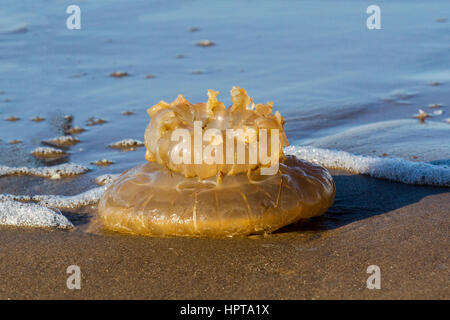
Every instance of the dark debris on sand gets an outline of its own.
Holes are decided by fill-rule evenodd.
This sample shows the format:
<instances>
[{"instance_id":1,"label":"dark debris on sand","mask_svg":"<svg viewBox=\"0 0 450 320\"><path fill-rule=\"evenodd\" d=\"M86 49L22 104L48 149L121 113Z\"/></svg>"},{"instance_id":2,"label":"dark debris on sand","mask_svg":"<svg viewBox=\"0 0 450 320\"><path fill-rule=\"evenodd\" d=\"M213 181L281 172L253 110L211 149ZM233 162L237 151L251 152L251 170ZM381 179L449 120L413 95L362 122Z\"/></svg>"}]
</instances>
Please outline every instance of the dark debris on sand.
<instances>
[{"instance_id":1,"label":"dark debris on sand","mask_svg":"<svg viewBox=\"0 0 450 320\"><path fill-rule=\"evenodd\" d=\"M9 117L4 120L12 122L19 121L20 119L20 118L15 116L11 116Z\"/></svg>"},{"instance_id":2,"label":"dark debris on sand","mask_svg":"<svg viewBox=\"0 0 450 320\"><path fill-rule=\"evenodd\" d=\"M90 117L86 122L86 125L89 126L101 125L102 124L107 123L107 120L106 120L99 118L94 117Z\"/></svg>"}]
</instances>

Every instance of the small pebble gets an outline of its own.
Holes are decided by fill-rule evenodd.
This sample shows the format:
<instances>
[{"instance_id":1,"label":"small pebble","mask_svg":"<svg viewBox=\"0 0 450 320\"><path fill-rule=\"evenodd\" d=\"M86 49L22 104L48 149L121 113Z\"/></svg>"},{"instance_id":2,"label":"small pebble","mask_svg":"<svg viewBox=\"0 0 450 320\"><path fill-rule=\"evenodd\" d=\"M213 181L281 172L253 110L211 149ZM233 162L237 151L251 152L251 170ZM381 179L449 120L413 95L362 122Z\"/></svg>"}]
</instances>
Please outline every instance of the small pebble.
<instances>
[{"instance_id":1,"label":"small pebble","mask_svg":"<svg viewBox=\"0 0 450 320\"><path fill-rule=\"evenodd\" d=\"M440 23L444 23L448 21L448 19L446 18L440 18L436 19L436 22Z\"/></svg>"},{"instance_id":2,"label":"small pebble","mask_svg":"<svg viewBox=\"0 0 450 320\"><path fill-rule=\"evenodd\" d=\"M60 157L66 155L66 154L63 150L51 147L38 147L31 152L33 156L37 157L38 158L53 158Z\"/></svg>"},{"instance_id":3,"label":"small pebble","mask_svg":"<svg viewBox=\"0 0 450 320\"><path fill-rule=\"evenodd\" d=\"M118 78L121 78L129 76L130 75L126 72L117 71L112 73L111 72L110 77Z\"/></svg>"},{"instance_id":4,"label":"small pebble","mask_svg":"<svg viewBox=\"0 0 450 320\"><path fill-rule=\"evenodd\" d=\"M145 78L148 79L153 79L156 77L152 74L149 74L148 76L147 74Z\"/></svg>"},{"instance_id":5,"label":"small pebble","mask_svg":"<svg viewBox=\"0 0 450 320\"><path fill-rule=\"evenodd\" d=\"M77 127L71 127L70 129L66 130L66 133L71 135L74 134L78 134L83 132L86 131L84 128L76 126Z\"/></svg>"},{"instance_id":6,"label":"small pebble","mask_svg":"<svg viewBox=\"0 0 450 320\"><path fill-rule=\"evenodd\" d=\"M384 153L380 156L385 157L389 155L386 153Z\"/></svg>"},{"instance_id":7,"label":"small pebble","mask_svg":"<svg viewBox=\"0 0 450 320\"><path fill-rule=\"evenodd\" d=\"M31 120L35 122L41 122L45 120L46 119L38 116L31 119Z\"/></svg>"},{"instance_id":8,"label":"small pebble","mask_svg":"<svg viewBox=\"0 0 450 320\"><path fill-rule=\"evenodd\" d=\"M89 126L100 125L106 123L107 121L103 119L99 118L91 117L87 120L86 125Z\"/></svg>"},{"instance_id":9,"label":"small pebble","mask_svg":"<svg viewBox=\"0 0 450 320\"><path fill-rule=\"evenodd\" d=\"M432 108L440 108L443 106L440 104L431 104L427 107Z\"/></svg>"},{"instance_id":10,"label":"small pebble","mask_svg":"<svg viewBox=\"0 0 450 320\"><path fill-rule=\"evenodd\" d=\"M196 70L192 71L192 74L195 75L199 75L203 74L203 71L199 70Z\"/></svg>"},{"instance_id":11,"label":"small pebble","mask_svg":"<svg viewBox=\"0 0 450 320\"><path fill-rule=\"evenodd\" d=\"M209 40L202 40L196 43L196 45L200 47L210 47L215 45L215 43Z\"/></svg>"},{"instance_id":12,"label":"small pebble","mask_svg":"<svg viewBox=\"0 0 450 320\"><path fill-rule=\"evenodd\" d=\"M197 27L191 27L189 30L189 32L198 32L200 29Z\"/></svg>"},{"instance_id":13,"label":"small pebble","mask_svg":"<svg viewBox=\"0 0 450 320\"><path fill-rule=\"evenodd\" d=\"M101 159L103 160L94 161L96 162L92 162L90 163L97 166L101 166L104 167L109 166L113 164L114 164L114 162L110 160L106 159Z\"/></svg>"},{"instance_id":14,"label":"small pebble","mask_svg":"<svg viewBox=\"0 0 450 320\"><path fill-rule=\"evenodd\" d=\"M126 111L122 113L123 115L128 116L136 114L132 111Z\"/></svg>"},{"instance_id":15,"label":"small pebble","mask_svg":"<svg viewBox=\"0 0 450 320\"><path fill-rule=\"evenodd\" d=\"M76 144L80 142L80 140L76 137L68 135L67 136L63 136L54 138L50 140L44 141L43 142L50 145L54 146L61 147L71 146Z\"/></svg>"},{"instance_id":16,"label":"small pebble","mask_svg":"<svg viewBox=\"0 0 450 320\"><path fill-rule=\"evenodd\" d=\"M185 58L185 55L181 54L177 54L176 57L177 59L181 59Z\"/></svg>"},{"instance_id":17,"label":"small pebble","mask_svg":"<svg viewBox=\"0 0 450 320\"><path fill-rule=\"evenodd\" d=\"M119 149L131 149L135 150L135 149L144 145L145 144L141 141L132 139L126 139L119 141L109 145L110 148Z\"/></svg>"},{"instance_id":18,"label":"small pebble","mask_svg":"<svg viewBox=\"0 0 450 320\"><path fill-rule=\"evenodd\" d=\"M438 86L442 84L439 82L431 82L430 85L433 86Z\"/></svg>"},{"instance_id":19,"label":"small pebble","mask_svg":"<svg viewBox=\"0 0 450 320\"><path fill-rule=\"evenodd\" d=\"M426 118L431 117L421 109L419 109L419 114L414 115L415 118L418 118L421 123L424 123Z\"/></svg>"},{"instance_id":20,"label":"small pebble","mask_svg":"<svg viewBox=\"0 0 450 320\"><path fill-rule=\"evenodd\" d=\"M20 140L15 139L8 142L10 143L8 144L12 144L13 145L22 143L22 141Z\"/></svg>"},{"instance_id":21,"label":"small pebble","mask_svg":"<svg viewBox=\"0 0 450 320\"><path fill-rule=\"evenodd\" d=\"M20 120L20 118L15 116L9 116L11 117L4 119L7 121L14 122Z\"/></svg>"}]
</instances>

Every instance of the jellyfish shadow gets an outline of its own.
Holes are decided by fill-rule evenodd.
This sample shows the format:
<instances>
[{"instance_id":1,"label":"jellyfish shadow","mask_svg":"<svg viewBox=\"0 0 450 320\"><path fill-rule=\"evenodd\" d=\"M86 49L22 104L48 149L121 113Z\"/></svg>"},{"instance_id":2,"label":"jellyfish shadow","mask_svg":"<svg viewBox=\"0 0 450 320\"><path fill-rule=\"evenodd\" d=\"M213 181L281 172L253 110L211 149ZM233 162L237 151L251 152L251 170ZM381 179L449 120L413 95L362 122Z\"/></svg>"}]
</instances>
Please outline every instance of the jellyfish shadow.
<instances>
[{"instance_id":1,"label":"jellyfish shadow","mask_svg":"<svg viewBox=\"0 0 450 320\"><path fill-rule=\"evenodd\" d=\"M86 227L90 225L94 218L92 214L78 212L62 211L61 213L76 227L82 227L82 226Z\"/></svg>"},{"instance_id":2,"label":"jellyfish shadow","mask_svg":"<svg viewBox=\"0 0 450 320\"><path fill-rule=\"evenodd\" d=\"M336 196L333 204L326 213L321 216L298 222L280 229L275 233L280 233L306 231L315 231L335 229L353 222L389 212L399 208L413 204L430 195L445 193L450 192L450 188L415 185L411 185L379 179L377 179L362 175L338 175L333 175L336 187Z\"/></svg>"}]
</instances>

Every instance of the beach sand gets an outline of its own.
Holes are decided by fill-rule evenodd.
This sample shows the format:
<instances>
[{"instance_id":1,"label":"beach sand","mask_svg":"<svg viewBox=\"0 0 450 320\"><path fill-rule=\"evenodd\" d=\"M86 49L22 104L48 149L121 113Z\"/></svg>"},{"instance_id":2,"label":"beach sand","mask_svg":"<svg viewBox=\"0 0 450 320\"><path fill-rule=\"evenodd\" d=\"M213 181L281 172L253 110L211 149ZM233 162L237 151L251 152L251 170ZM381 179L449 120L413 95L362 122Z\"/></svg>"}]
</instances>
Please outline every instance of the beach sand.
<instances>
[{"instance_id":1,"label":"beach sand","mask_svg":"<svg viewBox=\"0 0 450 320\"><path fill-rule=\"evenodd\" d=\"M272 101L286 120L286 132L292 146L312 146L343 151L388 160L394 156L426 167L428 162L449 165L449 107L450 95L449 25L450 7L448 1L382 1L382 30L370 30L366 28L367 4L350 1L257 1L222 1L155 1L149 0L84 1L80 5L82 12L82 30L68 30L65 23L67 4L54 0L47 0L44 6L32 1L12 1L0 11L1 71L0 86L0 166L41 167L69 162L89 166L90 171L77 177L54 179L24 176L0 176L0 194L29 195L75 195L95 187L94 179L105 174L118 174L144 162L145 147L128 152L107 146L123 139L141 140L149 119L144 110L161 100L172 101L181 92L192 103L205 101L207 89L219 90L226 106L232 103L228 91L235 85L245 88L256 102ZM334 205L321 217L286 227L270 235L230 239L153 238L92 231L94 208L83 208L75 212L63 212L76 227L69 231L0 226L0 299L96 299L100 298L149 299L321 299L329 298L372 299L450 299L448 254L449 236L450 189L405 184L334 171L337 193ZM36 158L30 153L50 140L72 133L80 142L64 149L65 157L53 159ZM351 157L349 168L368 168L404 176L423 174L409 163L395 166L376 160L369 166ZM78 264L82 273L81 290L68 290L66 268ZM371 264L381 267L381 290L366 289L367 269ZM415 117L419 108L431 115L423 124ZM423 175L433 181L439 180L441 168ZM103 158L113 162L111 166L92 166ZM195 45L203 39L213 42L214 46L204 47ZM324 159L331 163L336 157L334 152Z\"/></svg>"},{"instance_id":2,"label":"beach sand","mask_svg":"<svg viewBox=\"0 0 450 320\"><path fill-rule=\"evenodd\" d=\"M91 216L74 214L68 215L77 227L71 231L66 231L4 227L0 227L0 299L238 299L450 299L448 254L449 250L449 215L450 189L408 185L340 172L332 172L338 189L335 203L325 215L307 222L286 227L271 235L229 239L159 238L129 236L110 233L86 233ZM82 270L81 290L68 290L66 268L71 265L78 265ZM381 268L381 289L366 289L367 269L372 264Z\"/></svg>"}]
</instances>

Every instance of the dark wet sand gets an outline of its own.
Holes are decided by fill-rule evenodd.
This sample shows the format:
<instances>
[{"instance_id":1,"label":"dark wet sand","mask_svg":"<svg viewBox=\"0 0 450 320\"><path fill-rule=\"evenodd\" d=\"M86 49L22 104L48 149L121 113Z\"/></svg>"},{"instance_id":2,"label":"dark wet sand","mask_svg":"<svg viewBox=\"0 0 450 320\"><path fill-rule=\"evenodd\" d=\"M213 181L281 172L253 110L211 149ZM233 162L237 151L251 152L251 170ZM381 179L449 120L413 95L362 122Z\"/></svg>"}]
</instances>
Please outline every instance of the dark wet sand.
<instances>
[{"instance_id":1,"label":"dark wet sand","mask_svg":"<svg viewBox=\"0 0 450 320\"><path fill-rule=\"evenodd\" d=\"M5 227L0 228L0 299L95 299L106 298L135 299L390 299L450 299L448 263L450 195L449 189L412 186L359 176L336 174L335 179L338 191L335 204L325 216L310 222L288 227L273 235L234 239L149 238L118 235L85 233L87 217L74 222L79 224L73 231L34 230ZM66 286L66 268L73 264L80 266L82 274L82 290L69 290ZM381 290L366 289L367 267L374 264L381 268Z\"/></svg>"}]
</instances>

